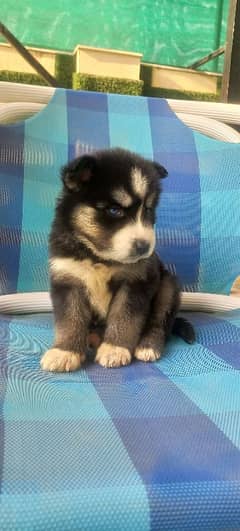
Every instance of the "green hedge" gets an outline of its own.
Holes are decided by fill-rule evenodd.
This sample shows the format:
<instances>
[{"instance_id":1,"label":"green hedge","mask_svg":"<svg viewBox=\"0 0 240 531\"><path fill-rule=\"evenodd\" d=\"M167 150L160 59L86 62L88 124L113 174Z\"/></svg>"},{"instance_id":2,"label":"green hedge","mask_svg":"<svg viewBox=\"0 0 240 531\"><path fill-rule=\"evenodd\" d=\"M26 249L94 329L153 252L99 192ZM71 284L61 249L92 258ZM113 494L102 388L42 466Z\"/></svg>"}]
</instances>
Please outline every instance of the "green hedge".
<instances>
[{"instance_id":1,"label":"green hedge","mask_svg":"<svg viewBox=\"0 0 240 531\"><path fill-rule=\"evenodd\" d=\"M47 84L44 79L37 74L17 72L13 71L2 70L1 72L0 70L0 81L6 81L16 83L20 83L38 85L47 85Z\"/></svg>"},{"instance_id":2,"label":"green hedge","mask_svg":"<svg viewBox=\"0 0 240 531\"><path fill-rule=\"evenodd\" d=\"M86 74L73 73L73 88L77 90L87 90L101 92L117 93L121 94L140 95L149 96L156 97L208 101L220 101L220 86L218 94L208 94L186 91L180 91L168 89L154 88L150 87L147 83L143 87L143 81L126 80L117 78L94 76ZM72 56L58 55L62 58L56 62L55 73L60 86L71 88L72 84L71 80L73 65ZM25 73L2 70L0 73L0 81L5 81L38 85L47 85L44 79L37 74L31 73Z\"/></svg>"},{"instance_id":3,"label":"green hedge","mask_svg":"<svg viewBox=\"0 0 240 531\"><path fill-rule=\"evenodd\" d=\"M219 102L220 100L220 93L215 94L211 93L204 93L188 91L187 90L183 91L170 89L158 88L153 88L145 85L143 95L146 96L151 97L168 98L190 100L202 101Z\"/></svg>"},{"instance_id":4,"label":"green hedge","mask_svg":"<svg viewBox=\"0 0 240 531\"><path fill-rule=\"evenodd\" d=\"M57 56L56 54L55 65L55 76L59 84L59 86L66 88L72 88L72 78L74 67L74 59L72 55L64 54L58 54Z\"/></svg>"},{"instance_id":5,"label":"green hedge","mask_svg":"<svg viewBox=\"0 0 240 531\"><path fill-rule=\"evenodd\" d=\"M88 74L74 73L73 76L73 88L76 90L83 90L101 92L115 93L119 94L138 95L142 95L143 82L139 81L124 79L109 77L96 76Z\"/></svg>"}]
</instances>

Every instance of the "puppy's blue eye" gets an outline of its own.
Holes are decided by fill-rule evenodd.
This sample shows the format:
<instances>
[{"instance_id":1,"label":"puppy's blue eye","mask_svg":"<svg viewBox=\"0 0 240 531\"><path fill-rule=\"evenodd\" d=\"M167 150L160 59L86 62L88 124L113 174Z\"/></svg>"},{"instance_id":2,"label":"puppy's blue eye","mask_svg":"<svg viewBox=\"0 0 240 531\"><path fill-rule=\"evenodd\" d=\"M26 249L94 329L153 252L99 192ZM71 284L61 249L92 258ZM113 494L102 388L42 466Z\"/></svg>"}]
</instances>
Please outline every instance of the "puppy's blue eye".
<instances>
[{"instance_id":1,"label":"puppy's blue eye","mask_svg":"<svg viewBox=\"0 0 240 531\"><path fill-rule=\"evenodd\" d=\"M123 208L122 208L118 206L107 207L106 211L108 215L114 218L122 218L124 216L124 212Z\"/></svg>"}]
</instances>

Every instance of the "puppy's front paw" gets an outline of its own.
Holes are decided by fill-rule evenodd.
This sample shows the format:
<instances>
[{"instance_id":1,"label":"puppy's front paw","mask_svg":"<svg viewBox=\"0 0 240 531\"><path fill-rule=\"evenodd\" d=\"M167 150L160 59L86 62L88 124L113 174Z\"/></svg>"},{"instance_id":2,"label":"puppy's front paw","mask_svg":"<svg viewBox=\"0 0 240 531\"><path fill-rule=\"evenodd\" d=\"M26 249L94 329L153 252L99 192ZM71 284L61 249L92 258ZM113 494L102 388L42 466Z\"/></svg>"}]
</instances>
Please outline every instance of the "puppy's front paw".
<instances>
[{"instance_id":1,"label":"puppy's front paw","mask_svg":"<svg viewBox=\"0 0 240 531\"><path fill-rule=\"evenodd\" d=\"M122 366L127 365L131 363L131 354L129 350L123 347L116 346L105 342L103 342L100 346L97 351L96 360L98 363L104 367L109 367L113 368Z\"/></svg>"},{"instance_id":2,"label":"puppy's front paw","mask_svg":"<svg viewBox=\"0 0 240 531\"><path fill-rule=\"evenodd\" d=\"M138 346L134 353L135 358L141 361L148 362L152 362L157 360L160 358L161 354L160 350L152 348L153 347L144 347Z\"/></svg>"},{"instance_id":3,"label":"puppy's front paw","mask_svg":"<svg viewBox=\"0 0 240 531\"><path fill-rule=\"evenodd\" d=\"M77 370L85 359L84 355L69 351L63 350L59 348L52 348L45 353L42 358L40 364L42 369L46 371L59 372L68 372Z\"/></svg>"}]
</instances>

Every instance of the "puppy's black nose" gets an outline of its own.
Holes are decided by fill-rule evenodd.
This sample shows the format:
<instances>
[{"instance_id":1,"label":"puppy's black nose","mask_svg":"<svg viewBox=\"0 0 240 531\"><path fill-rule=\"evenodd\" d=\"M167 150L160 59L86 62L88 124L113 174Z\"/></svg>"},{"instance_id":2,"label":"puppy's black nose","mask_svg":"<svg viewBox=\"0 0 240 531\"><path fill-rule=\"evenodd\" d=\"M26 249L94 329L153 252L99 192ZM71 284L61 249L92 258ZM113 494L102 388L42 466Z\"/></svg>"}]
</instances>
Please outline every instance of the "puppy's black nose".
<instances>
[{"instance_id":1,"label":"puppy's black nose","mask_svg":"<svg viewBox=\"0 0 240 531\"><path fill-rule=\"evenodd\" d=\"M144 240L135 240L134 245L134 251L135 251L137 255L141 256L147 254L149 250L150 246L148 242Z\"/></svg>"}]
</instances>

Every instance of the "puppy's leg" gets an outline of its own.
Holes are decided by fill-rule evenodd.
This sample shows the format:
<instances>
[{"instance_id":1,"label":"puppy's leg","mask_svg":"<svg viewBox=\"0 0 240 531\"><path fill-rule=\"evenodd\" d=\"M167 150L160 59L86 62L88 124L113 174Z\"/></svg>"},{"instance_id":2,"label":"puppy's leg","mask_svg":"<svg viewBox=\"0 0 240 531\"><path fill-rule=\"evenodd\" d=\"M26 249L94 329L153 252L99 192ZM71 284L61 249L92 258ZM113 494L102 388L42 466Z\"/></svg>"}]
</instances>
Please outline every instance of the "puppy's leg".
<instances>
[{"instance_id":1,"label":"puppy's leg","mask_svg":"<svg viewBox=\"0 0 240 531\"><path fill-rule=\"evenodd\" d=\"M167 338L171 332L175 317L180 305L180 291L176 279L169 272L164 271L161 276L158 290L152 301L150 312L144 332L140 341L135 351L134 356L139 360L147 362L150 361L154 361L160 358Z\"/></svg>"},{"instance_id":2,"label":"puppy's leg","mask_svg":"<svg viewBox=\"0 0 240 531\"><path fill-rule=\"evenodd\" d=\"M133 352L139 341L149 307L150 301L144 290L144 286L131 286L125 285L120 288L116 294L111 304L107 319L103 342L97 350L96 361L101 365L105 367L117 367L130 364Z\"/></svg>"},{"instance_id":3,"label":"puppy's leg","mask_svg":"<svg viewBox=\"0 0 240 531\"><path fill-rule=\"evenodd\" d=\"M65 286L53 284L51 293L54 311L55 323L55 341L53 347L44 354L41 360L41 368L47 371L62 372L67 372L77 370L85 359L85 353L87 345L87 340L88 328L90 320L90 309L84 291L80 287Z\"/></svg>"}]
</instances>

